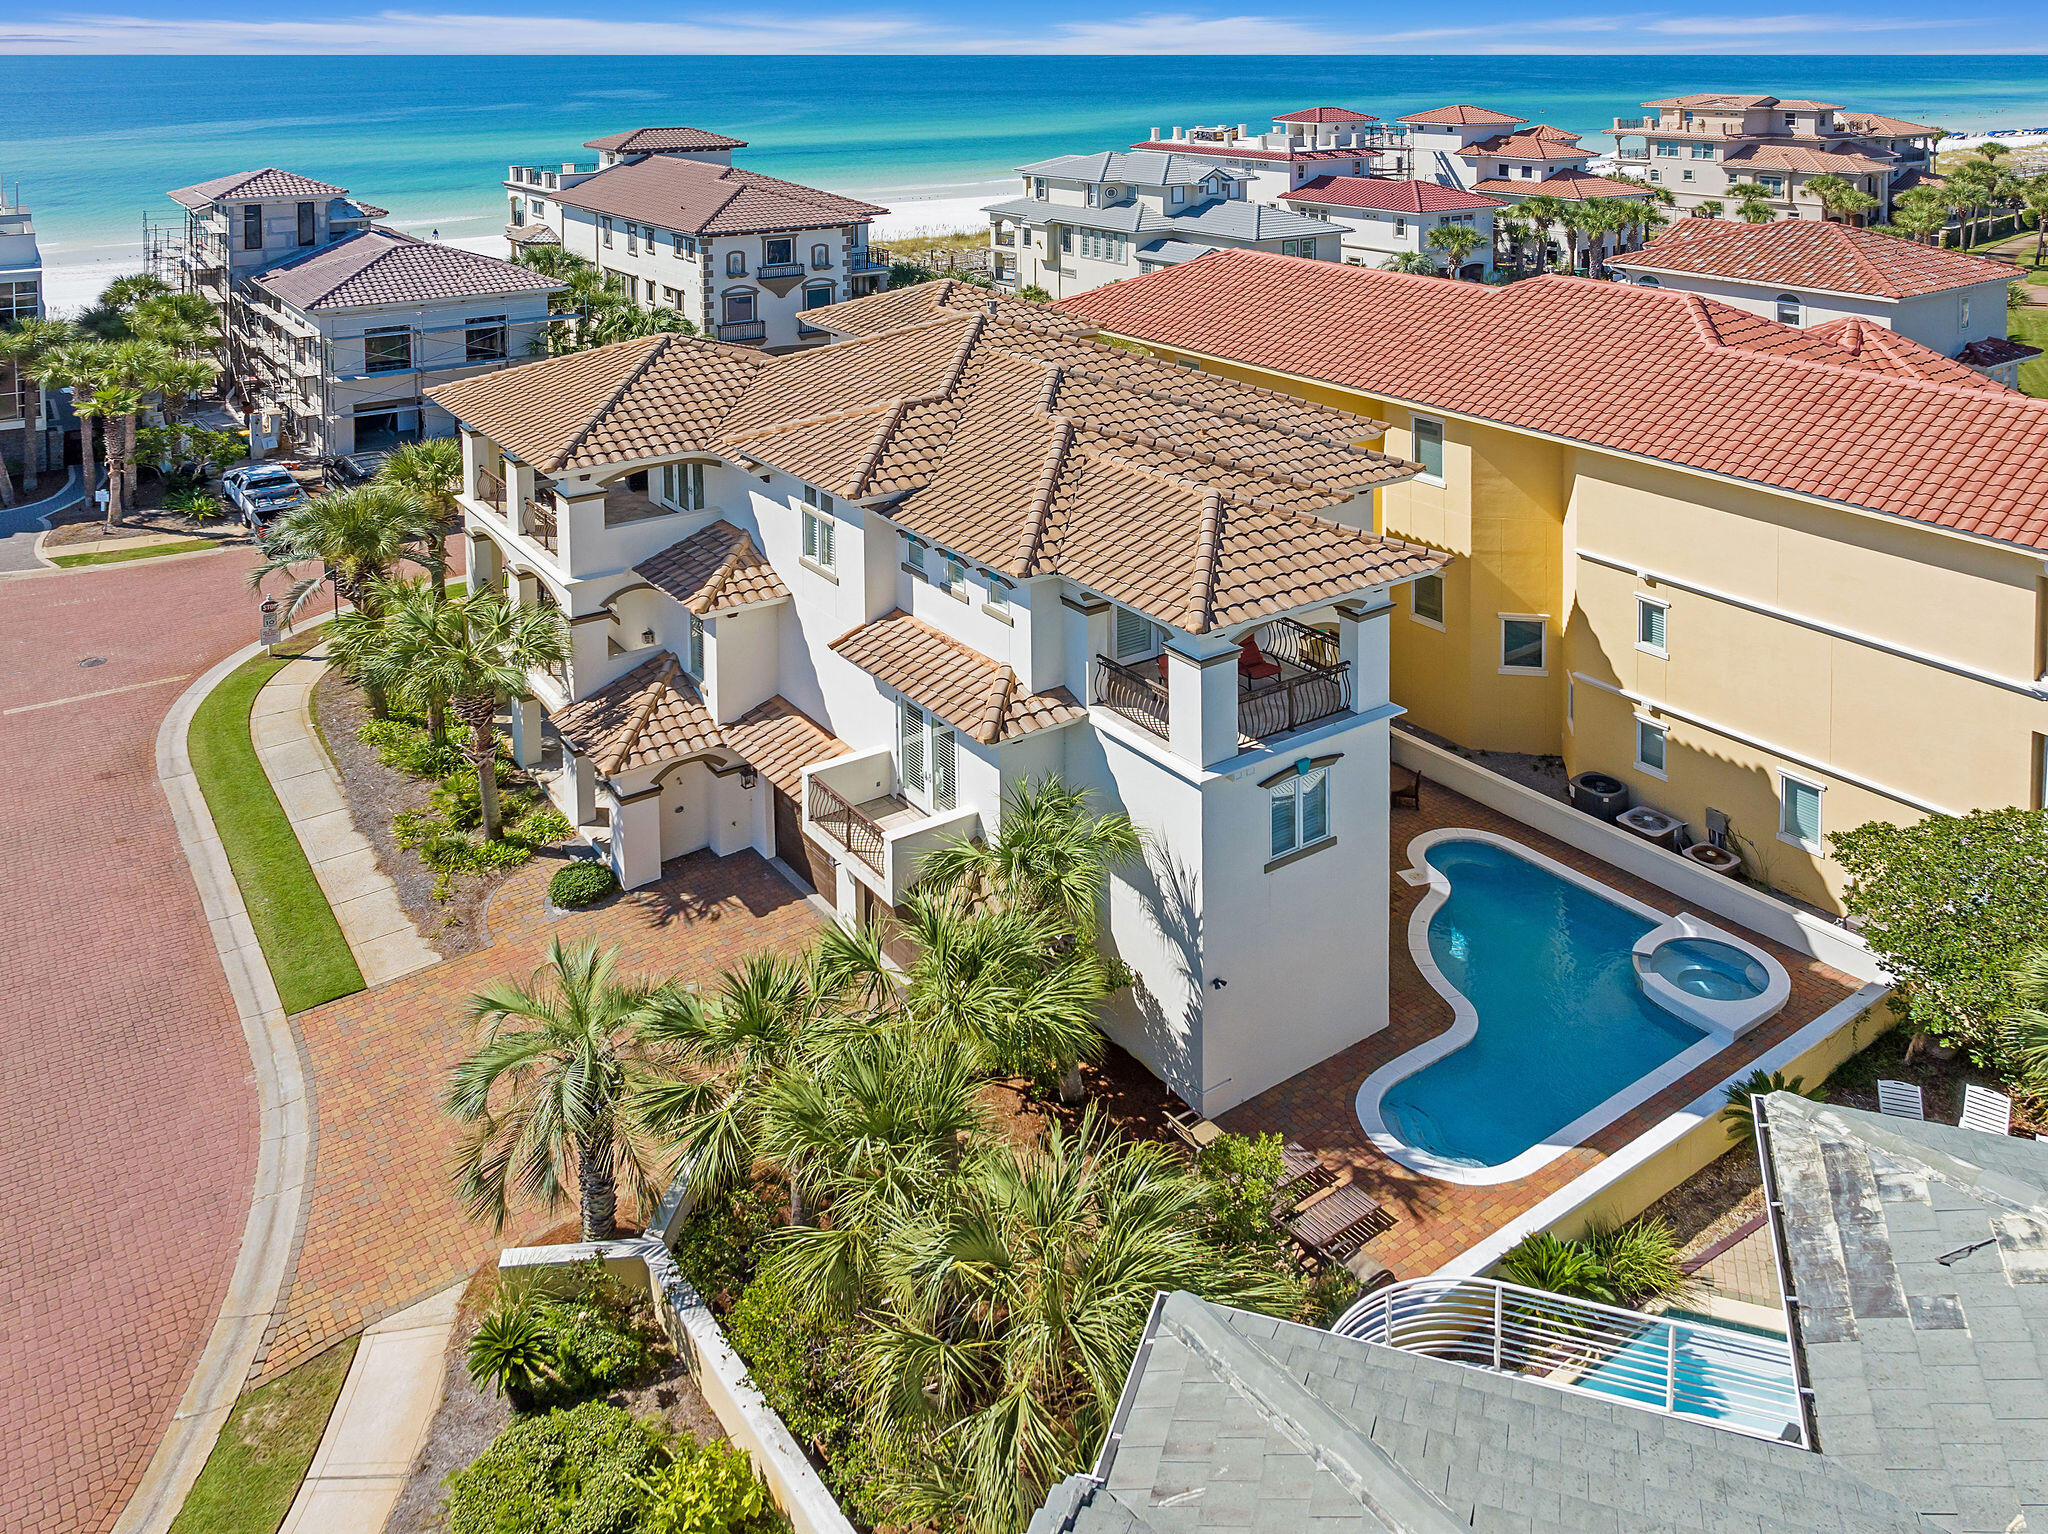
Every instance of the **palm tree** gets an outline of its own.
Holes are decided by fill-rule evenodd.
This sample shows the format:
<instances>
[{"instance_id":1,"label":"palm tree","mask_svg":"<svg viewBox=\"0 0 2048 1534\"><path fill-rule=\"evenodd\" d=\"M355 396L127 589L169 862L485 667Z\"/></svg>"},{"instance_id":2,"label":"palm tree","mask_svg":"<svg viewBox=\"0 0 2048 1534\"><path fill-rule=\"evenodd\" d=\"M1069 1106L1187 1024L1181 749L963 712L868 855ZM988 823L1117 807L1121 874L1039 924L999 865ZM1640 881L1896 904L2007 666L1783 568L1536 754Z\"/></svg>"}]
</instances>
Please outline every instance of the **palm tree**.
<instances>
[{"instance_id":1,"label":"palm tree","mask_svg":"<svg viewBox=\"0 0 2048 1534\"><path fill-rule=\"evenodd\" d=\"M1940 195L1931 188L1919 187L1905 192L1893 201L1892 224L1906 236L1930 244L1949 222L1949 212Z\"/></svg>"},{"instance_id":2,"label":"palm tree","mask_svg":"<svg viewBox=\"0 0 2048 1534\"><path fill-rule=\"evenodd\" d=\"M1697 205L1694 211L1695 216L1718 220L1726 214L1726 203L1720 199L1706 199Z\"/></svg>"},{"instance_id":3,"label":"palm tree","mask_svg":"<svg viewBox=\"0 0 2048 1534\"><path fill-rule=\"evenodd\" d=\"M458 439L433 438L400 445L378 472L377 481L391 487L414 502L433 531L426 558L436 594L445 594L447 579L447 535L460 526L461 510L456 498L463 477L462 451Z\"/></svg>"},{"instance_id":4,"label":"palm tree","mask_svg":"<svg viewBox=\"0 0 2048 1534\"><path fill-rule=\"evenodd\" d=\"M1566 215L1566 202L1547 193L1521 199L1520 212L1530 223L1534 235L1537 275L1543 275L1548 266L1548 245L1551 226L1562 222Z\"/></svg>"},{"instance_id":5,"label":"palm tree","mask_svg":"<svg viewBox=\"0 0 2048 1534\"><path fill-rule=\"evenodd\" d=\"M1384 270L1426 275L1441 275L1435 259L1426 253L1418 251L1401 251L1390 255L1380 266Z\"/></svg>"},{"instance_id":6,"label":"palm tree","mask_svg":"<svg viewBox=\"0 0 2048 1534\"><path fill-rule=\"evenodd\" d=\"M566 950L555 937L545 962L526 983L504 980L471 997L471 1015L484 1031L476 1050L453 1070L444 1098L447 1114L469 1128L454 1165L453 1181L467 1212L503 1231L511 1191L544 1201L551 1212L565 1202L573 1180L579 1203L583 1241L613 1239L621 1175L643 1211L651 1208L658 1185L648 1137L638 1122L636 1096L662 1074L643 1036L659 987L616 979L618 952L589 943Z\"/></svg>"},{"instance_id":7,"label":"palm tree","mask_svg":"<svg viewBox=\"0 0 2048 1534\"><path fill-rule=\"evenodd\" d=\"M1095 814L1091 791L1070 787L1057 774L1018 785L1004 796L997 832L991 839L960 838L925 854L919 865L920 881L934 890L1059 919L1070 932L1092 935L1097 923L1101 897L1110 869L1141 855L1144 839L1126 813Z\"/></svg>"},{"instance_id":8,"label":"palm tree","mask_svg":"<svg viewBox=\"0 0 2048 1534\"><path fill-rule=\"evenodd\" d=\"M2048 945L2043 945L2026 954L2014 969L2012 976L2015 1005L2005 1021L2003 1030L2011 1054L2025 1063L2036 1087L2048 1082Z\"/></svg>"},{"instance_id":9,"label":"palm tree","mask_svg":"<svg viewBox=\"0 0 2048 1534\"><path fill-rule=\"evenodd\" d=\"M1482 238L1470 224L1443 223L1432 229L1427 236L1427 243L1431 248L1444 252L1447 258L1448 275L1456 278L1470 253L1482 242Z\"/></svg>"},{"instance_id":10,"label":"palm tree","mask_svg":"<svg viewBox=\"0 0 2048 1534\"><path fill-rule=\"evenodd\" d=\"M436 530L415 502L385 484L371 482L307 499L281 513L262 539L267 559L249 577L253 589L272 573L283 571L293 577L283 616L290 623L324 584L331 583L338 597L359 607L376 605L378 583L388 581L401 562L421 554ZM300 567L318 563L319 574L299 575Z\"/></svg>"},{"instance_id":11,"label":"palm tree","mask_svg":"<svg viewBox=\"0 0 2048 1534\"><path fill-rule=\"evenodd\" d=\"M75 329L68 336L41 349L28 366L29 374L46 390L70 390L74 412L79 416L81 454L85 494L90 499L98 489L98 475L94 442L92 397L105 369L106 343L83 338ZM108 508L110 521L114 506L110 488Z\"/></svg>"},{"instance_id":12,"label":"palm tree","mask_svg":"<svg viewBox=\"0 0 2048 1534\"><path fill-rule=\"evenodd\" d=\"M1504 210L1495 218L1495 229L1497 240L1497 262L1512 261L1519 269L1524 263L1526 246L1531 234L1531 227L1528 221Z\"/></svg>"},{"instance_id":13,"label":"palm tree","mask_svg":"<svg viewBox=\"0 0 2048 1534\"><path fill-rule=\"evenodd\" d=\"M912 1483L897 1488L911 1516L991 1534L1021 1528L1053 1482L1082 1463L1105 1433L1155 1295L1183 1288L1220 1303L1265 1310L1293 1303L1293 1286L1249 1253L1222 1249L1204 1238L1207 1193L1196 1176L1158 1144L1129 1142L1099 1128L1092 1109L1073 1132L1056 1125L1039 1147L998 1147L975 1158L943 1193L907 1210L882 1212L864 1307L873 1324L860 1341L865 1414L877 1435L910 1437L917 1445ZM780 1235L770 1261L806 1299L829 1304L831 1265L806 1259L821 1239L805 1229Z\"/></svg>"},{"instance_id":14,"label":"palm tree","mask_svg":"<svg viewBox=\"0 0 2048 1534\"><path fill-rule=\"evenodd\" d=\"M1805 187L1821 201L1825 219L1846 222L1851 218L1868 212L1877 206L1877 199L1855 187L1843 177L1832 173L1810 178Z\"/></svg>"},{"instance_id":15,"label":"palm tree","mask_svg":"<svg viewBox=\"0 0 2048 1534\"><path fill-rule=\"evenodd\" d=\"M2035 257L2036 268L2048 263L2048 172L2043 172L2026 182L2022 193L2025 209L2033 221L2037 234Z\"/></svg>"},{"instance_id":16,"label":"palm tree","mask_svg":"<svg viewBox=\"0 0 2048 1534\"><path fill-rule=\"evenodd\" d=\"M0 363L11 364L32 390L25 397L25 419L32 423L40 419L42 383L37 374L42 359L55 349L75 340L75 331L68 321L45 319L25 319L0 327ZM39 455L31 448L25 455L22 483L24 489L32 491L38 487L39 473L36 460Z\"/></svg>"},{"instance_id":17,"label":"palm tree","mask_svg":"<svg viewBox=\"0 0 2048 1534\"><path fill-rule=\"evenodd\" d=\"M477 772L484 839L495 840L501 835L496 778L497 742L494 717L502 700L527 697L531 672L559 668L569 657L568 629L557 608L536 604L512 604L494 590L474 591L436 601L413 598L386 612L379 609L379 598L392 589L385 581L361 587L380 626L365 684L367 692L401 675L425 697L442 696L468 731L463 749Z\"/></svg>"},{"instance_id":18,"label":"palm tree","mask_svg":"<svg viewBox=\"0 0 2048 1534\"><path fill-rule=\"evenodd\" d=\"M1777 210L1774 198L1757 182L1743 182L1732 188L1737 202L1738 215L1743 221L1754 225L1777 220Z\"/></svg>"}]
</instances>

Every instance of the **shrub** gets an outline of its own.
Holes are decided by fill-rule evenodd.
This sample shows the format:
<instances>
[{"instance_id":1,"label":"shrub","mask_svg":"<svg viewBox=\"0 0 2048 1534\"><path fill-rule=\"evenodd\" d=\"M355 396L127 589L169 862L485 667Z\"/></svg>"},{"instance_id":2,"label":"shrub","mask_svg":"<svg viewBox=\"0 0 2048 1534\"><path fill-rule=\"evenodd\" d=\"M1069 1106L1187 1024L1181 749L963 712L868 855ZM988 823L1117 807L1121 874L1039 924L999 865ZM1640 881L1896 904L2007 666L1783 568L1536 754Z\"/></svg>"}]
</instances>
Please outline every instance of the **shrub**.
<instances>
[{"instance_id":1,"label":"shrub","mask_svg":"<svg viewBox=\"0 0 2048 1534\"><path fill-rule=\"evenodd\" d=\"M478 1388L505 1395L515 1410L529 1409L547 1376L555 1352L547 1327L537 1309L525 1301L502 1294L481 1320L466 1349L467 1373Z\"/></svg>"},{"instance_id":2,"label":"shrub","mask_svg":"<svg viewBox=\"0 0 2048 1534\"><path fill-rule=\"evenodd\" d=\"M637 1525L648 1496L642 1486L661 1458L667 1436L655 1424L637 1422L627 1412L600 1401L514 1421L472 1464L449 1477L446 1534L629 1534Z\"/></svg>"},{"instance_id":3,"label":"shrub","mask_svg":"<svg viewBox=\"0 0 2048 1534\"><path fill-rule=\"evenodd\" d=\"M1639 1218L1616 1228L1595 1228L1588 1233L1585 1244L1601 1271L1603 1284L1617 1304L1637 1308L1650 1301L1679 1299L1696 1289L1698 1281L1681 1266L1682 1248L1671 1225L1662 1218Z\"/></svg>"},{"instance_id":4,"label":"shrub","mask_svg":"<svg viewBox=\"0 0 2048 1534\"><path fill-rule=\"evenodd\" d=\"M616 876L606 863L585 860L573 862L552 875L548 887L548 897L555 905L567 908L577 908L592 905L613 893L618 887Z\"/></svg>"},{"instance_id":5,"label":"shrub","mask_svg":"<svg viewBox=\"0 0 2048 1534\"><path fill-rule=\"evenodd\" d=\"M787 1527L747 1454L726 1444L679 1444L673 1460L641 1485L647 1499L640 1526L648 1534L761 1534Z\"/></svg>"},{"instance_id":6,"label":"shrub","mask_svg":"<svg viewBox=\"0 0 2048 1534\"><path fill-rule=\"evenodd\" d=\"M570 838L574 830L565 816L550 806L531 810L520 817L517 822L504 828L505 838L529 849L555 845Z\"/></svg>"},{"instance_id":7,"label":"shrub","mask_svg":"<svg viewBox=\"0 0 2048 1534\"><path fill-rule=\"evenodd\" d=\"M1786 1077L1783 1073L1758 1068L1745 1078L1728 1086L1725 1091L1726 1106L1722 1115L1728 1120L1731 1137L1737 1140L1753 1139L1755 1131L1752 1097L1785 1092L1815 1100L1825 1100L1822 1088L1806 1089L1803 1077Z\"/></svg>"},{"instance_id":8,"label":"shrub","mask_svg":"<svg viewBox=\"0 0 2048 1534\"><path fill-rule=\"evenodd\" d=\"M1612 1304L1612 1293L1606 1288L1599 1262L1582 1243L1560 1238L1548 1232L1536 1232L1525 1237L1501 1259L1500 1276L1508 1282L1572 1297Z\"/></svg>"},{"instance_id":9,"label":"shrub","mask_svg":"<svg viewBox=\"0 0 2048 1534\"><path fill-rule=\"evenodd\" d=\"M401 719L388 718L368 721L358 729L358 738L375 749L379 760L383 765L417 778L443 778L462 769L463 759L459 750L450 744L436 746L426 730Z\"/></svg>"},{"instance_id":10,"label":"shrub","mask_svg":"<svg viewBox=\"0 0 2048 1534\"><path fill-rule=\"evenodd\" d=\"M645 1372L649 1361L649 1347L634 1330L621 1324L588 1297L565 1302L546 1302L540 1312L553 1348L554 1366L563 1392L572 1397L615 1389L633 1382Z\"/></svg>"},{"instance_id":11,"label":"shrub","mask_svg":"<svg viewBox=\"0 0 2048 1534\"><path fill-rule=\"evenodd\" d=\"M774 1221L777 1200L751 1187L739 1187L697 1208L685 1223L672 1250L680 1272L713 1307L723 1313L729 1310L754 1277L760 1242Z\"/></svg>"},{"instance_id":12,"label":"shrub","mask_svg":"<svg viewBox=\"0 0 2048 1534\"><path fill-rule=\"evenodd\" d=\"M1249 1137L1226 1133L1198 1153L1196 1166L1211 1206L1211 1232L1219 1244L1238 1247L1269 1244L1275 1237L1270 1211L1276 1186L1282 1176L1281 1137L1272 1133Z\"/></svg>"},{"instance_id":13,"label":"shrub","mask_svg":"<svg viewBox=\"0 0 2048 1534\"><path fill-rule=\"evenodd\" d=\"M202 485L186 482L167 488L163 503L166 509L199 520L217 518L222 515L222 504L217 494Z\"/></svg>"}]
</instances>

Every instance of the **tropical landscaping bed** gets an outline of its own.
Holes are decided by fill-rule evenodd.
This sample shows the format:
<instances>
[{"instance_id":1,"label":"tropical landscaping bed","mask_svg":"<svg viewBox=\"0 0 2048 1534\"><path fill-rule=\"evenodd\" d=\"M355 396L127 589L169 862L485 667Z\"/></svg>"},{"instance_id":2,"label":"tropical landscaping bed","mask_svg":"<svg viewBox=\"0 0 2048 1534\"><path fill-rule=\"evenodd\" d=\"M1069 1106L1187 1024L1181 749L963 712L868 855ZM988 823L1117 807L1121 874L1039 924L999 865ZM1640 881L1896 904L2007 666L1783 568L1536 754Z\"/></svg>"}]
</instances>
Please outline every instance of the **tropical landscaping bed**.
<instances>
[{"instance_id":1,"label":"tropical landscaping bed","mask_svg":"<svg viewBox=\"0 0 2048 1534\"><path fill-rule=\"evenodd\" d=\"M314 688L312 706L317 728L340 777L353 825L376 849L379 867L393 882L403 909L436 950L446 958L488 947L492 939L486 913L492 896L531 858L567 862L558 845L572 833L565 819L549 809L537 783L501 756L497 775L509 832L499 851L477 849L474 771L452 746L435 752L420 719L401 713L377 722L362 689L335 667Z\"/></svg>"}]
</instances>

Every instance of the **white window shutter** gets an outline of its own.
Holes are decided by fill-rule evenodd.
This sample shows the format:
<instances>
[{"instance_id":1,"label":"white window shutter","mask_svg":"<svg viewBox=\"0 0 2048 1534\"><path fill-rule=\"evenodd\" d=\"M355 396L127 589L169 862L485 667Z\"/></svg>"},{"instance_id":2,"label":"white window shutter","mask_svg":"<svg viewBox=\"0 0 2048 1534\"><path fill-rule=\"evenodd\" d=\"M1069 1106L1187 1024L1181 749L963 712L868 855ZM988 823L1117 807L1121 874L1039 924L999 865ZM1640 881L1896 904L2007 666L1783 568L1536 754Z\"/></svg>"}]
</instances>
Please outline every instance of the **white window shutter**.
<instances>
[{"instance_id":1,"label":"white window shutter","mask_svg":"<svg viewBox=\"0 0 2048 1534\"><path fill-rule=\"evenodd\" d=\"M925 784L924 765L924 717L921 709L906 700L899 700L900 774L906 787L922 793Z\"/></svg>"},{"instance_id":2,"label":"white window shutter","mask_svg":"<svg viewBox=\"0 0 2048 1534\"><path fill-rule=\"evenodd\" d=\"M704 677L704 626L700 618L693 614L690 618L689 631L689 653L688 668L691 674L701 681Z\"/></svg>"},{"instance_id":3,"label":"white window shutter","mask_svg":"<svg viewBox=\"0 0 2048 1534\"><path fill-rule=\"evenodd\" d=\"M942 811L955 808L957 790L954 733L950 728L934 726L931 732L932 795L934 809Z\"/></svg>"}]
</instances>

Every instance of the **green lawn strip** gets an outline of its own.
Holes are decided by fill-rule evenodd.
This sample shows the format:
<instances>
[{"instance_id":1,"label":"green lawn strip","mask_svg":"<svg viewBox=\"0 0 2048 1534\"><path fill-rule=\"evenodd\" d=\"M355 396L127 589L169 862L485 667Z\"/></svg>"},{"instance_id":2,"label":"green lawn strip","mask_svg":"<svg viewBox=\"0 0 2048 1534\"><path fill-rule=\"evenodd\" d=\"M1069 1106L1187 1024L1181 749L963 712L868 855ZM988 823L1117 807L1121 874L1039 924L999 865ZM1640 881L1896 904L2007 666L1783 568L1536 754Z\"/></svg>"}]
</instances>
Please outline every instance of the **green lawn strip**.
<instances>
[{"instance_id":1,"label":"green lawn strip","mask_svg":"<svg viewBox=\"0 0 2048 1534\"><path fill-rule=\"evenodd\" d=\"M2034 305L2010 309L2008 332L2011 338L2043 349L2044 354L2021 364L2018 374L2020 390L2030 396L2048 398L2048 306Z\"/></svg>"},{"instance_id":2,"label":"green lawn strip","mask_svg":"<svg viewBox=\"0 0 2048 1534\"><path fill-rule=\"evenodd\" d=\"M324 1351L275 1380L240 1396L169 1534L274 1534L283 1521L312 1461L354 1355L358 1339L352 1337Z\"/></svg>"},{"instance_id":3,"label":"green lawn strip","mask_svg":"<svg viewBox=\"0 0 2048 1534\"><path fill-rule=\"evenodd\" d=\"M189 755L286 1013L292 1013L362 990L365 984L352 953L256 754L250 734L250 714L257 692L284 665L284 659L261 655L231 673L199 706L189 732Z\"/></svg>"},{"instance_id":4,"label":"green lawn strip","mask_svg":"<svg viewBox=\"0 0 2048 1534\"><path fill-rule=\"evenodd\" d=\"M69 568L116 563L158 556L193 552L225 546L216 539L200 538L139 547L69 555L51 555L52 562L60 567Z\"/></svg>"}]
</instances>

